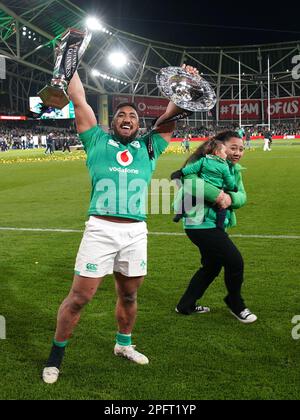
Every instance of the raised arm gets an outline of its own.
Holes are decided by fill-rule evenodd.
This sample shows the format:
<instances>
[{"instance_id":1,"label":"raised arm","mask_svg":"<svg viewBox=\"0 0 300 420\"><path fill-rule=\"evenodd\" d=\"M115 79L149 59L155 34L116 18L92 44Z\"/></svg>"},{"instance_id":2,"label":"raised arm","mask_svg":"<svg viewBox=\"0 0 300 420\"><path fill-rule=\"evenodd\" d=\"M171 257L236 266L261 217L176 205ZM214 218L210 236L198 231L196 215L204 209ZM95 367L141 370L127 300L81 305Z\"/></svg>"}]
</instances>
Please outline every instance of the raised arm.
<instances>
[{"instance_id":1,"label":"raised arm","mask_svg":"<svg viewBox=\"0 0 300 420\"><path fill-rule=\"evenodd\" d=\"M74 105L75 112L75 116L77 128L78 133L82 133L97 125L97 121L93 109L87 104L85 92L81 81L77 72L76 72L73 77L69 85L68 93Z\"/></svg>"},{"instance_id":2,"label":"raised arm","mask_svg":"<svg viewBox=\"0 0 300 420\"><path fill-rule=\"evenodd\" d=\"M172 135L175 129L177 123L173 122L165 123L159 127L159 123L160 124L165 120L174 116L183 111L172 102L169 102L166 112L157 120L156 125L157 128L154 130L158 133L168 142L170 142L172 138Z\"/></svg>"}]
</instances>

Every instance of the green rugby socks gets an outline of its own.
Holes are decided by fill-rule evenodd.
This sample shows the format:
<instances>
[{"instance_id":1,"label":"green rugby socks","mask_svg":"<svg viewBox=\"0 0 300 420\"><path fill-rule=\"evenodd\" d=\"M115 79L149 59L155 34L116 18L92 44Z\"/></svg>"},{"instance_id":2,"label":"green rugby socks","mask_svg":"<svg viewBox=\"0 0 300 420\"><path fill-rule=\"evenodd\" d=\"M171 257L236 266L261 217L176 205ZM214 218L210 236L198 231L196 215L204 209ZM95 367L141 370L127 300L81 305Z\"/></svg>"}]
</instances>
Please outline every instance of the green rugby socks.
<instances>
[{"instance_id":1,"label":"green rugby socks","mask_svg":"<svg viewBox=\"0 0 300 420\"><path fill-rule=\"evenodd\" d=\"M132 342L131 339L131 334L123 334L118 332L116 336L116 343L121 346L130 346Z\"/></svg>"}]
</instances>

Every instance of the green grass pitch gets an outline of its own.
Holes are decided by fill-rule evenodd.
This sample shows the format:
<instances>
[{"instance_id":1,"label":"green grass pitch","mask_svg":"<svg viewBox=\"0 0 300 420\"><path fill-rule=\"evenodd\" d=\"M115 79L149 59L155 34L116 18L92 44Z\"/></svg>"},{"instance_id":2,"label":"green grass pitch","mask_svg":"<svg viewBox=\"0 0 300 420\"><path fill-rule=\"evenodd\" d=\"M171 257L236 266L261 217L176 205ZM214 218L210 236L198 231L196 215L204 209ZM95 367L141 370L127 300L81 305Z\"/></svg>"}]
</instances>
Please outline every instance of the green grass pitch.
<instances>
[{"instance_id":1,"label":"green grass pitch","mask_svg":"<svg viewBox=\"0 0 300 420\"><path fill-rule=\"evenodd\" d=\"M139 293L139 313L133 339L138 349L150 358L149 366L138 366L112 355L116 329L114 314L115 295L113 277L108 277L93 301L87 308L68 348L59 382L53 386L45 386L40 379L43 364L47 358L54 332L58 307L68 292L72 281L74 261L81 238L81 233L0 230L0 313L6 320L7 340L0 340L0 399L58 399L145 400L252 399L300 399L300 342L292 339L292 318L300 313L299 289L300 233L300 198L299 193L300 171L300 146L273 142L272 153L263 153L260 142L255 151L247 152L242 162L245 167L244 180L248 195L248 205L237 213L239 225L230 232L244 257L246 267L244 293L247 304L260 318L254 325L243 325L230 315L223 302L225 291L222 275L209 289L202 302L212 308L211 314L186 317L174 313L175 304L199 265L198 251L185 236L149 235L149 274ZM44 159L42 152L25 152L0 153L0 227L83 230L89 201L90 187L85 162L77 152L64 162L61 153L56 154L56 160ZM183 233L182 226L173 224L171 215L149 215L148 227L151 233ZM160 159L155 178L165 178L182 164L185 156L171 152Z\"/></svg>"}]
</instances>

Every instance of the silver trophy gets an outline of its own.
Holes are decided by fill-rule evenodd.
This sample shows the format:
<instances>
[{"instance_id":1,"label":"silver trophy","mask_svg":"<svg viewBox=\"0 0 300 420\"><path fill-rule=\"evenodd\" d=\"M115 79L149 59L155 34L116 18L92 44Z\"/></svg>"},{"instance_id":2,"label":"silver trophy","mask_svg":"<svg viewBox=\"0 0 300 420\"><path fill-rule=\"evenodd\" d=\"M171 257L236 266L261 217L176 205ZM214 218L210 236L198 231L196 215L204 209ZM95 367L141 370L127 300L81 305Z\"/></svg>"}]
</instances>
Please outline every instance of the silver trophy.
<instances>
[{"instance_id":1,"label":"silver trophy","mask_svg":"<svg viewBox=\"0 0 300 420\"><path fill-rule=\"evenodd\" d=\"M192 75L180 67L168 67L160 70L160 71L156 78L158 86L163 95L176 104L180 108L190 111L197 112L202 112L211 110L216 104L217 100L216 95L210 84L199 75Z\"/></svg>"},{"instance_id":2,"label":"silver trophy","mask_svg":"<svg viewBox=\"0 0 300 420\"><path fill-rule=\"evenodd\" d=\"M60 42L56 50L56 58L53 76L50 86L47 86L41 90L38 94L42 100L42 101L45 106L60 109L64 108L70 101L67 92L68 86L74 74L77 70L81 59L91 40L91 34L87 31L83 32L73 28L70 28L63 34Z\"/></svg>"}]
</instances>

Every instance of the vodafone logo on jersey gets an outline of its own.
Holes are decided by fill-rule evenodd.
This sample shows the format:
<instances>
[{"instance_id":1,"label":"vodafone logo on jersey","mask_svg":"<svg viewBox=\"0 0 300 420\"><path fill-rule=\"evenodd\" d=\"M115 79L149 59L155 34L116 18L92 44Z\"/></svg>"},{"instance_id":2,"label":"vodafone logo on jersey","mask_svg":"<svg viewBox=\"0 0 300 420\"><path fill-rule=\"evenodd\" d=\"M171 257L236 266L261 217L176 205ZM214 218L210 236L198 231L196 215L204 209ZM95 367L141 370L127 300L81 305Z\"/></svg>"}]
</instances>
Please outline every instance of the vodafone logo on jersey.
<instances>
[{"instance_id":1,"label":"vodafone logo on jersey","mask_svg":"<svg viewBox=\"0 0 300 420\"><path fill-rule=\"evenodd\" d=\"M131 153L127 150L118 153L116 159L117 157L117 161L121 166L126 167L132 164L133 160L133 157Z\"/></svg>"}]
</instances>

